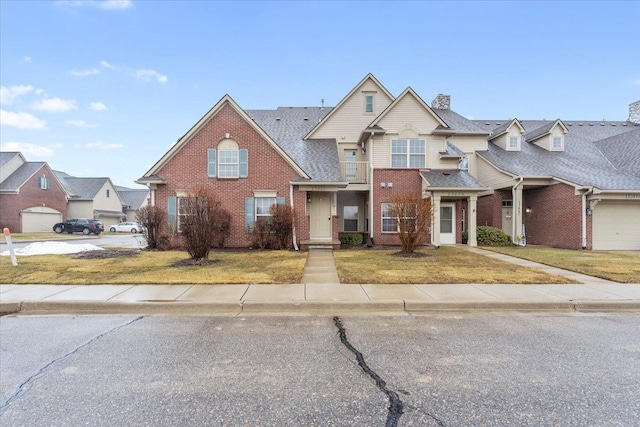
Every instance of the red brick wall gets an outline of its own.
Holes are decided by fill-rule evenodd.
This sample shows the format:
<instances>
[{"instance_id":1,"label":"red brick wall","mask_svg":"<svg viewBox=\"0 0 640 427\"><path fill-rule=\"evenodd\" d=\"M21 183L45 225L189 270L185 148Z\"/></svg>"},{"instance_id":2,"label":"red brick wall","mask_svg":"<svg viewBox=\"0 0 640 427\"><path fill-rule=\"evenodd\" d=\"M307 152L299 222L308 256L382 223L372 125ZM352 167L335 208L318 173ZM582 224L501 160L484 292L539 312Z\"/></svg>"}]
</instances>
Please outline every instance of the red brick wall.
<instances>
[{"instance_id":1,"label":"red brick wall","mask_svg":"<svg viewBox=\"0 0 640 427\"><path fill-rule=\"evenodd\" d=\"M502 200L512 200L512 194L510 190L496 190L494 194L478 198L477 207L477 226L490 226L498 228L502 228Z\"/></svg>"},{"instance_id":2,"label":"red brick wall","mask_svg":"<svg viewBox=\"0 0 640 427\"><path fill-rule=\"evenodd\" d=\"M523 212L523 221L525 225L528 244L542 245L562 248L575 249L581 249L581 215L582 211L581 196L577 196L573 187L563 184L558 184L550 186L537 188L523 191L523 211L528 207L532 208L530 213ZM590 236L590 217L588 217L588 236Z\"/></svg>"},{"instance_id":3,"label":"red brick wall","mask_svg":"<svg viewBox=\"0 0 640 427\"><path fill-rule=\"evenodd\" d=\"M66 198L66 194L55 179L53 173L46 163L44 166L21 187L18 194L4 194L0 195L0 229L9 228L12 233L22 233L22 224L20 213L24 209L36 206L45 206L56 210L62 212L64 220L66 217L67 205ZM40 189L38 185L38 177L43 176L50 178L50 189L46 190Z\"/></svg>"},{"instance_id":4,"label":"red brick wall","mask_svg":"<svg viewBox=\"0 0 640 427\"><path fill-rule=\"evenodd\" d=\"M296 172L255 129L240 116L228 103L213 117L156 173L166 180L168 184L159 186L156 195L156 205L166 210L168 196L176 196L176 191L203 188L214 192L222 203L222 207L230 212L232 217L230 235L224 245L231 247L248 247L251 243L251 236L245 232L245 197L254 197L253 190L276 190L278 197L286 197L286 203L290 204L289 189L289 182L299 176ZM216 148L219 142L224 139L226 133L230 133L230 138L236 141L240 149L248 149L249 171L248 178L229 179L209 178L207 174L207 149ZM297 212L296 230L298 240L308 238L308 221L305 221L305 193L294 188L294 199Z\"/></svg>"},{"instance_id":5,"label":"red brick wall","mask_svg":"<svg viewBox=\"0 0 640 427\"><path fill-rule=\"evenodd\" d=\"M421 194L422 190L422 180L417 170L413 169L374 169L373 178L373 217L370 221L370 227L372 227L374 240L376 244L385 245L400 245L400 241L396 233L382 233L382 203L391 203L394 197L405 194ZM383 188L379 187L381 182L387 183L394 183L392 188L387 187Z\"/></svg>"}]
</instances>

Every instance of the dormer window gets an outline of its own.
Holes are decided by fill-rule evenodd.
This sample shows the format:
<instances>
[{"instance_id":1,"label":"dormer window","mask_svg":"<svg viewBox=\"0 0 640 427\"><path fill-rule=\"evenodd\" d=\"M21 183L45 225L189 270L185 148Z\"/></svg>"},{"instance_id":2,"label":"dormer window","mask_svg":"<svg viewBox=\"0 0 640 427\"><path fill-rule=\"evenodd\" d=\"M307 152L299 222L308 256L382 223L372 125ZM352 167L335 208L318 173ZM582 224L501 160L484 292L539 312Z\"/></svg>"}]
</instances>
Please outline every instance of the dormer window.
<instances>
[{"instance_id":1,"label":"dormer window","mask_svg":"<svg viewBox=\"0 0 640 427\"><path fill-rule=\"evenodd\" d=\"M552 149L557 150L561 150L563 147L563 138L560 136L554 136L552 142Z\"/></svg>"},{"instance_id":2,"label":"dormer window","mask_svg":"<svg viewBox=\"0 0 640 427\"><path fill-rule=\"evenodd\" d=\"M519 138L516 136L510 136L509 141L509 148L513 150L516 150L518 147L519 146L518 141Z\"/></svg>"}]
</instances>

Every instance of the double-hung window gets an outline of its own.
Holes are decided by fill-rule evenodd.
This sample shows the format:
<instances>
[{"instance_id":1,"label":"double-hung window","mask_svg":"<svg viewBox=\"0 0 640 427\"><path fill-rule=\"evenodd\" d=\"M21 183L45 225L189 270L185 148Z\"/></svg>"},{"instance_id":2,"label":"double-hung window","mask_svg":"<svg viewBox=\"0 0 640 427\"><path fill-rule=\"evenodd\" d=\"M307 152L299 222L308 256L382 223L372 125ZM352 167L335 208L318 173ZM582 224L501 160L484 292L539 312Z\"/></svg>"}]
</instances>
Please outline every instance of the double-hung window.
<instances>
[{"instance_id":1,"label":"double-hung window","mask_svg":"<svg viewBox=\"0 0 640 427\"><path fill-rule=\"evenodd\" d=\"M424 168L426 163L426 141L419 139L393 139L391 142L392 168Z\"/></svg>"},{"instance_id":2,"label":"double-hung window","mask_svg":"<svg viewBox=\"0 0 640 427\"><path fill-rule=\"evenodd\" d=\"M50 188L50 179L43 175L44 176L38 177L38 188L45 190L51 189Z\"/></svg>"},{"instance_id":3,"label":"double-hung window","mask_svg":"<svg viewBox=\"0 0 640 427\"><path fill-rule=\"evenodd\" d=\"M227 139L220 142L217 149L211 148L207 150L207 176L211 178L244 178L248 177L248 149L239 149L237 143L233 140Z\"/></svg>"},{"instance_id":4,"label":"double-hung window","mask_svg":"<svg viewBox=\"0 0 640 427\"><path fill-rule=\"evenodd\" d=\"M397 217L393 214L392 209L392 205L389 203L382 203L382 233L398 232L398 226Z\"/></svg>"},{"instance_id":5,"label":"double-hung window","mask_svg":"<svg viewBox=\"0 0 640 427\"><path fill-rule=\"evenodd\" d=\"M255 197L255 217L256 221L264 221L271 222L272 220L271 207L277 203L277 199L274 197Z\"/></svg>"},{"instance_id":6,"label":"double-hung window","mask_svg":"<svg viewBox=\"0 0 640 427\"><path fill-rule=\"evenodd\" d=\"M520 139L516 136L510 136L509 139L509 148L512 149L517 149L518 147L518 139Z\"/></svg>"},{"instance_id":7,"label":"double-hung window","mask_svg":"<svg viewBox=\"0 0 640 427\"><path fill-rule=\"evenodd\" d=\"M562 149L563 145L563 138L560 136L554 136L552 142L552 148L555 149Z\"/></svg>"}]
</instances>

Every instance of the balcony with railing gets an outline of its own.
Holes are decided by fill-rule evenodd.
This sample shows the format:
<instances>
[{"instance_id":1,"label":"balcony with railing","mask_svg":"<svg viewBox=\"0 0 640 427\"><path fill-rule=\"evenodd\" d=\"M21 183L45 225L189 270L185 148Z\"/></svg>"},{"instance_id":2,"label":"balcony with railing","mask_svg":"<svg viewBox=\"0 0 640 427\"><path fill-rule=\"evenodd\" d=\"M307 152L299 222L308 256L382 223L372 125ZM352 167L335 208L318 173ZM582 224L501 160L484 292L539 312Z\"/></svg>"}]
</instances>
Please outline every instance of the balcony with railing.
<instances>
[{"instance_id":1,"label":"balcony with railing","mask_svg":"<svg viewBox=\"0 0 640 427\"><path fill-rule=\"evenodd\" d=\"M364 184L368 183L369 173L369 162L365 161L341 161L341 167L342 175L343 179L351 184Z\"/></svg>"}]
</instances>

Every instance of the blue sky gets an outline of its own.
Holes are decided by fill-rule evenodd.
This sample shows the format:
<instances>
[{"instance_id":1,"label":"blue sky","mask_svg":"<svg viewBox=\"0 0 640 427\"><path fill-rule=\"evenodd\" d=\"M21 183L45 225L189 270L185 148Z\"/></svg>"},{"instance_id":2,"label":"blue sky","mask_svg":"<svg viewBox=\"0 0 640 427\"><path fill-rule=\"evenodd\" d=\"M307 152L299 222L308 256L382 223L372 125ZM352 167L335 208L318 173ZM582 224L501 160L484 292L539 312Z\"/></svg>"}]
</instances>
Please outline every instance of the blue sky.
<instances>
[{"instance_id":1,"label":"blue sky","mask_svg":"<svg viewBox=\"0 0 640 427\"><path fill-rule=\"evenodd\" d=\"M640 2L462 2L351 2L97 1L28 1L0 0L0 83L2 87L0 150L21 151L29 161L47 161L53 168L77 176L108 176L118 185L137 188L133 181L141 176L226 93L244 109L271 109L281 106L302 106L335 105L370 71L395 96L410 86L428 103L439 93L451 94L451 109L471 119L527 119L626 120L630 103L640 99Z\"/></svg>"}]
</instances>

